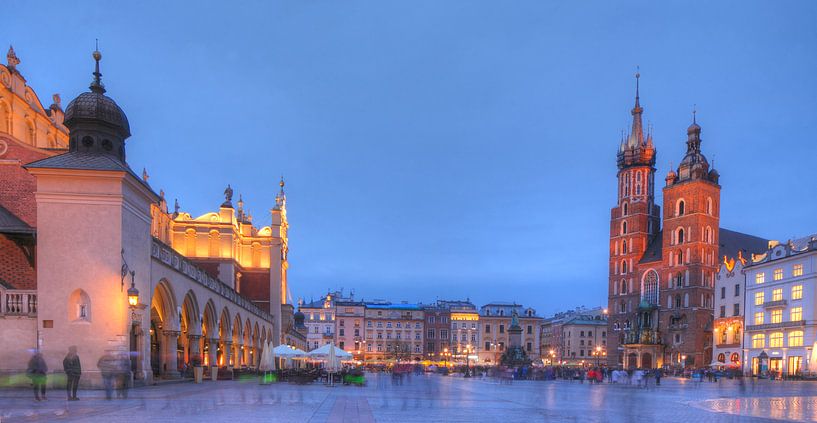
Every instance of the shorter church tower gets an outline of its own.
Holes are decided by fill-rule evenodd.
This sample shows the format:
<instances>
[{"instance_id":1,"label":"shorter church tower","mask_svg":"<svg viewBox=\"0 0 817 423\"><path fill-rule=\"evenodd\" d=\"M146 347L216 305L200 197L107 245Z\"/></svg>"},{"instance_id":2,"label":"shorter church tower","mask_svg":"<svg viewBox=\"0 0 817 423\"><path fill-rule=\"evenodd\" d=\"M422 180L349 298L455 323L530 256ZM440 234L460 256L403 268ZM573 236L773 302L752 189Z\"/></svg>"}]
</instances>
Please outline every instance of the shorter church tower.
<instances>
[{"instance_id":1,"label":"shorter church tower","mask_svg":"<svg viewBox=\"0 0 817 423\"><path fill-rule=\"evenodd\" d=\"M661 325L666 347L665 360L671 363L679 363L685 356L687 365L701 367L710 363L711 349L711 339L701 334L711 323L713 312L713 290L719 262L719 233L720 189L718 172L711 168L706 158L701 151L701 130L693 112L693 121L687 130L687 151L676 171L670 170L666 178L666 185L663 190L664 206L664 226L662 242L662 256L664 270L661 299L669 311L662 316Z\"/></svg>"}]
</instances>

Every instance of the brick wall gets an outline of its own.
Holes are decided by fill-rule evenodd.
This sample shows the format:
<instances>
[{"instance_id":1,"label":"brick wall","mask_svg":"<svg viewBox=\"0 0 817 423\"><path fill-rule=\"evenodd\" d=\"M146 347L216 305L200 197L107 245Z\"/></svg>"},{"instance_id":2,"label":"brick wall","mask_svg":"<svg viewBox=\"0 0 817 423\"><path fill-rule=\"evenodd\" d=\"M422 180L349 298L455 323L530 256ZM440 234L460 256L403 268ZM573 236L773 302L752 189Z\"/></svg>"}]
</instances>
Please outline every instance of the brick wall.
<instances>
[{"instance_id":1,"label":"brick wall","mask_svg":"<svg viewBox=\"0 0 817 423\"><path fill-rule=\"evenodd\" d=\"M0 158L0 204L32 227L36 227L36 206L34 194L36 190L36 179L21 166L28 163L45 158L52 154L25 146L15 140L5 137L1 138L8 146L7 150Z\"/></svg>"},{"instance_id":2,"label":"brick wall","mask_svg":"<svg viewBox=\"0 0 817 423\"><path fill-rule=\"evenodd\" d=\"M36 289L36 275L35 270L29 263L22 249L11 240L0 233L0 279L14 289Z\"/></svg>"}]
</instances>

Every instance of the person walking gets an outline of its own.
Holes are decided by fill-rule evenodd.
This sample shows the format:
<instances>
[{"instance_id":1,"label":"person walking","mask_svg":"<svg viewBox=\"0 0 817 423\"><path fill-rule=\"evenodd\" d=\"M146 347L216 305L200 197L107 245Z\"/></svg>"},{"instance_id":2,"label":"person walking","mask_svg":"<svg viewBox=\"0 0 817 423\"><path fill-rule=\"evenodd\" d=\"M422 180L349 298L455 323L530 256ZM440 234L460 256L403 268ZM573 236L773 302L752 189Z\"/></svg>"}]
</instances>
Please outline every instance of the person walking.
<instances>
[{"instance_id":1,"label":"person walking","mask_svg":"<svg viewBox=\"0 0 817 423\"><path fill-rule=\"evenodd\" d=\"M32 380L35 398L36 401L47 400L46 395L46 391L47 373L48 369L45 361L40 351L36 350L28 363L27 374Z\"/></svg>"},{"instance_id":2,"label":"person walking","mask_svg":"<svg viewBox=\"0 0 817 423\"><path fill-rule=\"evenodd\" d=\"M63 361L63 366L67 381L66 382L66 389L67 399L70 401L76 401L80 399L77 396L77 392L79 381L81 374L81 365L80 360L77 354L77 346L70 346L68 352Z\"/></svg>"},{"instance_id":3,"label":"person walking","mask_svg":"<svg viewBox=\"0 0 817 423\"><path fill-rule=\"evenodd\" d=\"M103 383L106 395L106 399L108 400L112 399L114 379L117 368L117 361L110 351L107 351L99 360L97 364L103 379Z\"/></svg>"},{"instance_id":4,"label":"person walking","mask_svg":"<svg viewBox=\"0 0 817 423\"><path fill-rule=\"evenodd\" d=\"M130 380L130 361L127 353L123 353L117 358L116 366L117 399L127 399Z\"/></svg>"}]
</instances>

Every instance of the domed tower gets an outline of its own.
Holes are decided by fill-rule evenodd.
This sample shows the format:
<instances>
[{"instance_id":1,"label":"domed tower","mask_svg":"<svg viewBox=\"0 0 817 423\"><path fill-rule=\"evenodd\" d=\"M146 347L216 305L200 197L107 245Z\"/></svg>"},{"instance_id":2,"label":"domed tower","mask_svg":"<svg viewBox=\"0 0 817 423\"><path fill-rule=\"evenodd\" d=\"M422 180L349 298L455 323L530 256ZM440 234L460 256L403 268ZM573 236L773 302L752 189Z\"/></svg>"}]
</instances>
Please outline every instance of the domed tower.
<instances>
[{"instance_id":1,"label":"domed tower","mask_svg":"<svg viewBox=\"0 0 817 423\"><path fill-rule=\"evenodd\" d=\"M150 206L161 199L145 182L134 174L125 162L125 141L130 134L128 121L122 109L104 93L99 68L100 52L93 52L96 67L90 91L79 95L65 110L65 123L69 130L69 150L65 153L31 163L25 167L36 179L36 200L38 229L37 246L38 327L47 328L38 333L48 362L58 362L67 349L81 339L80 353L88 362L95 362L108 350L130 351L134 361L136 380L149 383L153 374L150 367L150 308L153 286L151 279L151 219ZM131 279L139 294L138 304L130 311L127 294ZM90 371L82 377L88 384L103 386L99 372ZM169 322L163 330L176 333L179 322ZM170 335L167 349L175 352L175 338ZM132 272L132 279L122 277L125 266Z\"/></svg>"},{"instance_id":2,"label":"domed tower","mask_svg":"<svg viewBox=\"0 0 817 423\"><path fill-rule=\"evenodd\" d=\"M666 185L663 190L664 206L664 228L662 238L662 259L669 280L662 284L661 301L672 311L662 316L661 324L667 350L665 362L679 362L680 357L687 356L688 364L700 367L712 361L704 352L707 343L705 337L695 331L707 325L712 317L714 282L718 267L720 186L718 172L712 168L701 150L701 128L693 111L693 121L687 130L687 150L676 171L670 171L665 179Z\"/></svg>"},{"instance_id":3,"label":"domed tower","mask_svg":"<svg viewBox=\"0 0 817 423\"><path fill-rule=\"evenodd\" d=\"M106 91L101 81L100 65L101 55L100 51L95 51L93 55L95 66L94 79L90 86L90 91L81 94L70 103L65 111L64 125L70 130L69 151L74 152L91 153L105 155L125 163L125 139L131 136L128 119L125 114L115 101L105 95Z\"/></svg>"},{"instance_id":4,"label":"domed tower","mask_svg":"<svg viewBox=\"0 0 817 423\"><path fill-rule=\"evenodd\" d=\"M651 240L659 229L660 211L654 200L654 181L656 152L650 130L645 135L642 122L643 109L640 104L639 91L640 74L636 73L635 105L631 111L632 119L632 127L630 133L621 140L617 155L618 177L616 206L611 209L609 277L608 282L608 308L609 314L608 361L612 366L620 363L618 347L622 341L623 328L634 324L635 318L634 313L639 303L640 284L635 271L636 265L644 254Z\"/></svg>"}]
</instances>

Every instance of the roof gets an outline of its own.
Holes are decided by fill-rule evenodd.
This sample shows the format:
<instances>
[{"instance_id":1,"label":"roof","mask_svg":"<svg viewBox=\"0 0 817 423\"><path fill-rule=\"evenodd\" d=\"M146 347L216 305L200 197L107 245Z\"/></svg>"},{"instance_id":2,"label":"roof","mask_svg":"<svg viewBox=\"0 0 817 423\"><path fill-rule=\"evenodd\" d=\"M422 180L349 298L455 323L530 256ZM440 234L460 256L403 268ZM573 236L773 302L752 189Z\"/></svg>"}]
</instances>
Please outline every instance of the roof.
<instances>
[{"instance_id":1,"label":"roof","mask_svg":"<svg viewBox=\"0 0 817 423\"><path fill-rule=\"evenodd\" d=\"M0 233L13 234L35 234L35 229L27 224L18 217L8 210L1 206L0 207Z\"/></svg>"},{"instance_id":2,"label":"roof","mask_svg":"<svg viewBox=\"0 0 817 423\"><path fill-rule=\"evenodd\" d=\"M592 316L583 315L579 315L571 318L562 323L562 325L579 325L602 326L606 326L608 322L606 318L599 318L597 319Z\"/></svg>"},{"instance_id":3,"label":"roof","mask_svg":"<svg viewBox=\"0 0 817 423\"><path fill-rule=\"evenodd\" d=\"M727 256L732 257L737 256L738 251L743 251L746 258L750 255L746 253L760 253L766 251L768 247L768 240L755 236L721 228L719 230L719 246L718 257ZM659 231L649 244L639 263L650 263L662 260L663 240L663 231Z\"/></svg>"},{"instance_id":4,"label":"roof","mask_svg":"<svg viewBox=\"0 0 817 423\"><path fill-rule=\"evenodd\" d=\"M422 310L421 306L416 304L372 304L366 303L366 308L371 309L396 310Z\"/></svg>"},{"instance_id":5,"label":"roof","mask_svg":"<svg viewBox=\"0 0 817 423\"><path fill-rule=\"evenodd\" d=\"M159 197L148 184L142 178L138 177L128 165L113 155L90 152L69 151L69 152L32 162L23 167L27 169L63 169L82 170L105 171L120 171L128 173L153 194Z\"/></svg>"}]
</instances>

